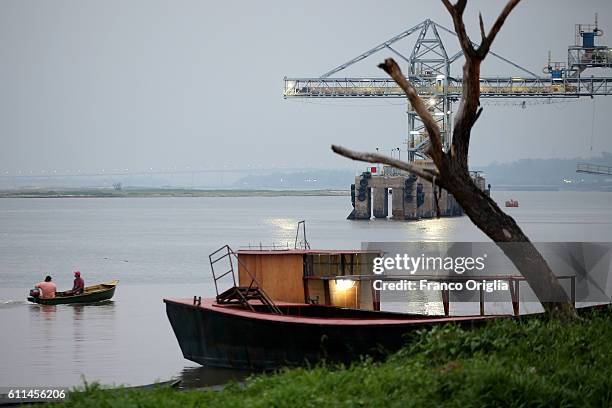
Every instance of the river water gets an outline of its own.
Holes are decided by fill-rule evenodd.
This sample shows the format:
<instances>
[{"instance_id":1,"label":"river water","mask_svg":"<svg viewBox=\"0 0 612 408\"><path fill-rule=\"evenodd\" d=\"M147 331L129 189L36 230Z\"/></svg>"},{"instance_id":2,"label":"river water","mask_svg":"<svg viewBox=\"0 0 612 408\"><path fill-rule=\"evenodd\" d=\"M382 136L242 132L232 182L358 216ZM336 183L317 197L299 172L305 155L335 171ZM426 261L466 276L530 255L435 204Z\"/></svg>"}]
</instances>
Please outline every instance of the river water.
<instances>
[{"instance_id":1,"label":"river water","mask_svg":"<svg viewBox=\"0 0 612 408\"><path fill-rule=\"evenodd\" d=\"M306 219L307 236L313 248L358 249L363 241L487 241L486 237L465 217L403 222L389 220L349 221L345 219L351 209L349 197L205 197L201 198L118 198L0 199L0 377L0 386L73 386L95 381L105 384L138 385L180 377L186 386L214 385L247 375L241 372L203 368L183 358L165 315L162 297L209 297L214 294L208 262L208 254L226 243L236 248L248 245L294 244L296 222ZM558 192L496 192L493 197L500 203L511 197L519 200L521 207L507 209L534 241L612 241L612 193ZM80 270L88 284L117 279L121 281L113 301L93 306L60 305L45 307L25 302L29 288L49 273L61 290L70 288L73 270Z\"/></svg>"}]
</instances>

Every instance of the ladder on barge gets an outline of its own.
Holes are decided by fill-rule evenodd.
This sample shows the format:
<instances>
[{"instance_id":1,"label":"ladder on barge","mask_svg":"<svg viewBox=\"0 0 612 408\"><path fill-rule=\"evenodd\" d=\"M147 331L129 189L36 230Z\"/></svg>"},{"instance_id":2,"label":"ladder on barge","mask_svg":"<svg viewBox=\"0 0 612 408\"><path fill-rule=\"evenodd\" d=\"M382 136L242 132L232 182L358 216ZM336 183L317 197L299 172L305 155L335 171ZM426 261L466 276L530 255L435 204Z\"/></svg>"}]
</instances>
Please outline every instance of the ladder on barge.
<instances>
[{"instance_id":1,"label":"ladder on barge","mask_svg":"<svg viewBox=\"0 0 612 408\"><path fill-rule=\"evenodd\" d=\"M209 255L210 264L216 291L216 302L219 304L238 304L248 310L255 311L254 305L258 302L262 305L267 312L275 314L282 315L281 310L277 307L273 301L265 292L257 280L240 260L235 252L227 244L220 248ZM244 271L250 279L250 284L247 286L240 286L236 281L236 277L234 268L234 264L239 265L239 269ZM219 290L219 281L230 274L233 285L228 289L220 293ZM221 273L217 273L215 266L219 267L223 261L229 269L223 269Z\"/></svg>"}]
</instances>

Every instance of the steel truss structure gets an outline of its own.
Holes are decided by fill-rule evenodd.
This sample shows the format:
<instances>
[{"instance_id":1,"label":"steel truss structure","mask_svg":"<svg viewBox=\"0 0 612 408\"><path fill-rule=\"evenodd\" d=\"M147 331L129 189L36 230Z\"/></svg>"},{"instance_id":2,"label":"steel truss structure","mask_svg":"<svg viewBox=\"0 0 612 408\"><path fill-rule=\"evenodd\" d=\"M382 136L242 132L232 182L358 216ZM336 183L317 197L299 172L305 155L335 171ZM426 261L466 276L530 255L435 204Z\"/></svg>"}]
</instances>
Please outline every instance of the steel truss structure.
<instances>
[{"instance_id":1,"label":"steel truss structure","mask_svg":"<svg viewBox=\"0 0 612 408\"><path fill-rule=\"evenodd\" d=\"M433 115L440 127L444 148L449 148L452 123L452 104L461 98L463 83L462 78L451 76L451 65L463 56L462 50L449 57L440 36L441 31L457 36L455 32L427 18L421 23L403 32L316 78L285 78L283 97L288 98L406 98L405 94L391 78L342 78L337 75L350 66L382 50L388 50L408 65L408 78L428 104ZM599 67L612 68L612 53L608 47L597 46L587 47L577 45L568 47L568 70L560 71L548 66L551 75L541 76L493 52L490 54L521 71L523 76L481 77L481 98L494 98L501 99L516 98L529 99L538 98L557 99L602 96L612 95L612 77L581 77L581 73L587 68ZM410 161L426 157L425 153L428 142L428 136L420 119L408 102L408 133L406 143ZM415 33L419 33L410 56L405 56L392 45ZM578 35L589 33L585 25L577 25ZM594 34L601 32L595 23Z\"/></svg>"}]
</instances>

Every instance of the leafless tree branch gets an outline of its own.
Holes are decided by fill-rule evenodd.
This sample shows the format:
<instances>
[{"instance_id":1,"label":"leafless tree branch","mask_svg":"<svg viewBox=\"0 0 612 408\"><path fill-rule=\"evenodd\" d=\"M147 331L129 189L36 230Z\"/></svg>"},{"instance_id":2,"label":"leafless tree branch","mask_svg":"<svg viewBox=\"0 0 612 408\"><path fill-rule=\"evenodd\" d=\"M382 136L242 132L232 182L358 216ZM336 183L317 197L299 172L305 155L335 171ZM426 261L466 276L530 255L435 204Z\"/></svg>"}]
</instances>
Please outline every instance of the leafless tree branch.
<instances>
[{"instance_id":1,"label":"leafless tree branch","mask_svg":"<svg viewBox=\"0 0 612 408\"><path fill-rule=\"evenodd\" d=\"M521 0L510 0L506 5L500 14L486 37L481 44L478 50L478 53L481 59L484 59L488 53L491 45L505 22L507 18L512 11L518 4Z\"/></svg>"},{"instance_id":2,"label":"leafless tree branch","mask_svg":"<svg viewBox=\"0 0 612 408\"><path fill-rule=\"evenodd\" d=\"M482 14L479 11L479 23L480 27L481 37L482 42L484 42L486 38L485 30L484 25Z\"/></svg>"},{"instance_id":3,"label":"leafless tree branch","mask_svg":"<svg viewBox=\"0 0 612 408\"><path fill-rule=\"evenodd\" d=\"M494 40L510 13L521 0L509 0L495 22L488 35L485 35L484 22L480 13L479 20L482 39L481 45L475 50L465 31L462 14L456 7L451 5L450 11L454 21L456 31L460 38L460 43L466 59L463 69L463 92L459 108L455 117L454 132L451 153L454 159L460 163L462 172L467 172L467 164L471 130L479 115L478 111L480 95L480 69L481 63L487 55ZM449 0L441 0L446 4Z\"/></svg>"},{"instance_id":4,"label":"leafless tree branch","mask_svg":"<svg viewBox=\"0 0 612 408\"><path fill-rule=\"evenodd\" d=\"M468 0L460 0L454 5L448 0L441 0L451 15L459 41L463 51L466 56L475 56L476 52L468 35L463 20L463 14Z\"/></svg>"},{"instance_id":5,"label":"leafless tree branch","mask_svg":"<svg viewBox=\"0 0 612 408\"><path fill-rule=\"evenodd\" d=\"M469 174L467 162L471 130L482 112L480 105L480 65L488 53L493 42L508 16L521 0L509 0L486 36L482 15L479 15L480 31L483 39L479 49L475 49L467 34L463 19L467 0L457 0L454 4L449 0L441 0L453 18L455 29L466 60L463 70L463 90L461 102L455 120L451 150L448 154L443 151L439 127L415 89L402 73L399 67L392 58L387 60L378 66L385 70L405 92L414 109L422 119L430 139L430 148L428 152L432 158L438 170L431 170L382 155L371 153L356 152L333 144L332 150L338 154L356 160L374 163L383 163L415 174L433 184L437 184L453 195L472 222L499 246L527 280L547 311L560 311L564 313L571 309L568 298L545 260L533 245L512 217L505 214L491 198L474 183ZM523 243L518 248L507 243Z\"/></svg>"},{"instance_id":6,"label":"leafless tree branch","mask_svg":"<svg viewBox=\"0 0 612 408\"><path fill-rule=\"evenodd\" d=\"M440 171L446 167L445 160L439 127L423 101L411 83L403 74L398 64L392 58L388 58L382 63L378 67L382 69L393 78L406 94L411 104L423 122L429 136L431 147L429 152L434 162Z\"/></svg>"}]
</instances>

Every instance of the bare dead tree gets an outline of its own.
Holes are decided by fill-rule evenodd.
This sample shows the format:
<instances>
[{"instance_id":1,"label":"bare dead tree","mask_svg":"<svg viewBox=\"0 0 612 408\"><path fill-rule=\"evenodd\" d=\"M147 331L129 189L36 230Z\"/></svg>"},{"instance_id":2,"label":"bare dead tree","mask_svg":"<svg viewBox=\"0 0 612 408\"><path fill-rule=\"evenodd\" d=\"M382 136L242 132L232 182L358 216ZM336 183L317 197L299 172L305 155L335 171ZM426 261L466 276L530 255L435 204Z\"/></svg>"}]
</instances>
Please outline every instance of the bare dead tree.
<instances>
[{"instance_id":1,"label":"bare dead tree","mask_svg":"<svg viewBox=\"0 0 612 408\"><path fill-rule=\"evenodd\" d=\"M458 38L465 57L465 63L463 67L463 90L459 108L454 123L452 143L448 152L444 151L439 127L414 87L404 75L396 62L391 57L378 66L389 74L406 94L411 104L423 122L430 141L427 153L437 168L433 170L378 154L353 151L333 144L332 149L335 153L356 160L374 163L383 163L412 173L447 190L454 196L472 222L499 246L526 279L547 312L573 313L569 299L545 260L523 232L513 218L503 212L496 203L483 191L478 188L470 176L468 168L468 155L471 132L482 111L480 104L480 68L505 20L521 0L512 0L508 2L487 35L481 13L479 17L481 41L477 47L469 38L463 20L463 15L468 0L458 0L454 5L448 0L441 0L452 17Z\"/></svg>"}]
</instances>

